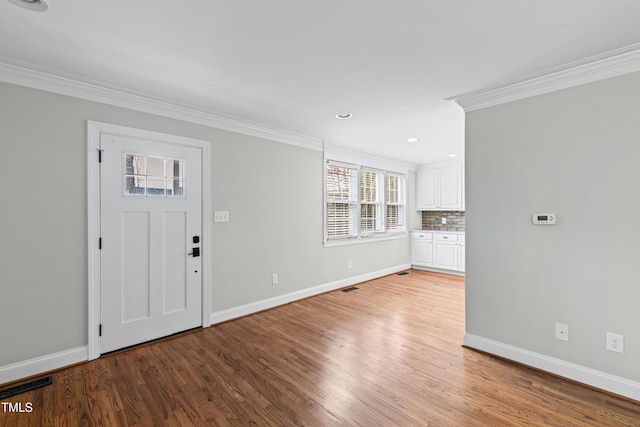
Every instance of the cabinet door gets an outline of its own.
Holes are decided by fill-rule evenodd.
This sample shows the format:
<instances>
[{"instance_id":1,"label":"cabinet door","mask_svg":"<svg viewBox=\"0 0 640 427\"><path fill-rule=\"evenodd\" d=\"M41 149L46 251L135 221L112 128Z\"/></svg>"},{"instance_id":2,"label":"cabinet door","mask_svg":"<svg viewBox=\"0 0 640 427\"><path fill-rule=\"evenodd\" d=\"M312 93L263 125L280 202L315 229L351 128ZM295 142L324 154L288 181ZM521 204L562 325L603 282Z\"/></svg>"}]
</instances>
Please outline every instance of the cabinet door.
<instances>
[{"instance_id":1,"label":"cabinet door","mask_svg":"<svg viewBox=\"0 0 640 427\"><path fill-rule=\"evenodd\" d=\"M412 264L417 265L429 267L433 266L433 245L432 241L428 240L413 240L412 243Z\"/></svg>"},{"instance_id":2,"label":"cabinet door","mask_svg":"<svg viewBox=\"0 0 640 427\"><path fill-rule=\"evenodd\" d=\"M458 249L459 247L458 256L459 263L458 261L458 267L459 271L464 272L465 272L465 241L458 243Z\"/></svg>"},{"instance_id":3,"label":"cabinet door","mask_svg":"<svg viewBox=\"0 0 640 427\"><path fill-rule=\"evenodd\" d=\"M434 241L433 248L434 246L434 252L433 254L434 258L433 267L442 269L455 270L459 269L457 260L458 256L458 248L457 243L453 242Z\"/></svg>"},{"instance_id":4,"label":"cabinet door","mask_svg":"<svg viewBox=\"0 0 640 427\"><path fill-rule=\"evenodd\" d=\"M438 208L443 209L459 209L463 208L462 179L462 167L460 166L438 169L439 175L439 186L440 194Z\"/></svg>"},{"instance_id":5,"label":"cabinet door","mask_svg":"<svg viewBox=\"0 0 640 427\"><path fill-rule=\"evenodd\" d=\"M417 176L416 195L416 209L421 210L427 210L436 209L438 206L438 172L435 170L427 170L419 171Z\"/></svg>"}]
</instances>

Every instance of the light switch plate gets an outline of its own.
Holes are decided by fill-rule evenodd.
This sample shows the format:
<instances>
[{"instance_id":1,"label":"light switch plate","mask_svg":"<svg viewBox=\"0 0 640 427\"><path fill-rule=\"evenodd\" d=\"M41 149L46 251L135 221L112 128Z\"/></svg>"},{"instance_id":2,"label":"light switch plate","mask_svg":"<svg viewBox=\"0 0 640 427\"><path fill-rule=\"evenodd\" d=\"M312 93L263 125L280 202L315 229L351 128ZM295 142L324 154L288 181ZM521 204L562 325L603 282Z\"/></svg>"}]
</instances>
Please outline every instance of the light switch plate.
<instances>
[{"instance_id":1,"label":"light switch plate","mask_svg":"<svg viewBox=\"0 0 640 427\"><path fill-rule=\"evenodd\" d=\"M229 222L229 212L227 211L214 211L214 222Z\"/></svg>"}]
</instances>

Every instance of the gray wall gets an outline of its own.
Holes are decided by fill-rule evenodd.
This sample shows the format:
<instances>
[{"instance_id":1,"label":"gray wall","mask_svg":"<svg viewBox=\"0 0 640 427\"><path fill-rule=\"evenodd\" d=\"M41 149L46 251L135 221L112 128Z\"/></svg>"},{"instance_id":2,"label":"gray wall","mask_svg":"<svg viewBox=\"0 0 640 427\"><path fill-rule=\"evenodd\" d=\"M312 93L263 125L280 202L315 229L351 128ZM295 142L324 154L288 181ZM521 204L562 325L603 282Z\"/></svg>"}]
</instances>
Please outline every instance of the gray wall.
<instances>
[{"instance_id":1,"label":"gray wall","mask_svg":"<svg viewBox=\"0 0 640 427\"><path fill-rule=\"evenodd\" d=\"M74 348L87 344L87 211L86 120L93 120L212 141L212 209L230 211L230 223L213 223L213 259L212 310L218 311L331 282L409 263L409 239L327 248L322 246L322 156L321 152L78 99L0 83L0 280L0 367ZM413 207L415 175L410 173L408 196ZM271 286L271 273L279 273L280 284ZM414 210L410 209L410 221L414 225L418 220ZM353 269L346 268L348 260L353 261Z\"/></svg>"},{"instance_id":2,"label":"gray wall","mask_svg":"<svg viewBox=\"0 0 640 427\"><path fill-rule=\"evenodd\" d=\"M638 365L640 358L640 222L636 216L640 206L640 72L468 113L466 121L466 233L467 237L466 294L466 329L469 333L636 381L640 380ZM625 335L625 354L605 351L606 331ZM533 226L530 217L535 212L555 212L558 217L556 226ZM554 322L569 324L569 343L554 339Z\"/></svg>"}]
</instances>

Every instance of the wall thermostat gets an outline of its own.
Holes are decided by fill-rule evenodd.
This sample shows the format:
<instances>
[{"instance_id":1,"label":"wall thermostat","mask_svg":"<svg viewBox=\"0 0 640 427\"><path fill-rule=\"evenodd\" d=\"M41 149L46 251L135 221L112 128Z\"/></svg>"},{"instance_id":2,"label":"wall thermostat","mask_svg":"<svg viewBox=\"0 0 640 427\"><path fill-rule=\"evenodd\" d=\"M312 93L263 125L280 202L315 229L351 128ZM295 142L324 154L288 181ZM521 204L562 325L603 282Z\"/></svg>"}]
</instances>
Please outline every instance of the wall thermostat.
<instances>
[{"instance_id":1,"label":"wall thermostat","mask_svg":"<svg viewBox=\"0 0 640 427\"><path fill-rule=\"evenodd\" d=\"M555 224L556 220L556 215L552 213L536 213L532 215L532 220L533 224L540 225L551 225Z\"/></svg>"}]
</instances>

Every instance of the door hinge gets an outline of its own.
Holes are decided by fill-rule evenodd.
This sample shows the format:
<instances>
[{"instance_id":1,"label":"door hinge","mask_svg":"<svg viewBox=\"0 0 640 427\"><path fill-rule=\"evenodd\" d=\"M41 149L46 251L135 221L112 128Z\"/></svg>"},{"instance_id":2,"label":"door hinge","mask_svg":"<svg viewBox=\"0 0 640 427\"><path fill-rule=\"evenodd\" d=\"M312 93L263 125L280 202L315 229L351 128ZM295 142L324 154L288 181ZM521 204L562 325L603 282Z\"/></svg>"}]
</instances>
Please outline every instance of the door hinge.
<instances>
[{"instance_id":1,"label":"door hinge","mask_svg":"<svg viewBox=\"0 0 640 427\"><path fill-rule=\"evenodd\" d=\"M100 164L102 161L102 154L103 150L101 149L96 150L98 151L98 160Z\"/></svg>"},{"instance_id":2,"label":"door hinge","mask_svg":"<svg viewBox=\"0 0 640 427\"><path fill-rule=\"evenodd\" d=\"M102 334L102 324L100 324L99 327L99 335L101 338Z\"/></svg>"},{"instance_id":3,"label":"door hinge","mask_svg":"<svg viewBox=\"0 0 640 427\"><path fill-rule=\"evenodd\" d=\"M99 250L103 249L102 248L102 239L100 236L99 241Z\"/></svg>"}]
</instances>

